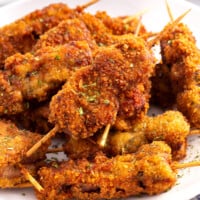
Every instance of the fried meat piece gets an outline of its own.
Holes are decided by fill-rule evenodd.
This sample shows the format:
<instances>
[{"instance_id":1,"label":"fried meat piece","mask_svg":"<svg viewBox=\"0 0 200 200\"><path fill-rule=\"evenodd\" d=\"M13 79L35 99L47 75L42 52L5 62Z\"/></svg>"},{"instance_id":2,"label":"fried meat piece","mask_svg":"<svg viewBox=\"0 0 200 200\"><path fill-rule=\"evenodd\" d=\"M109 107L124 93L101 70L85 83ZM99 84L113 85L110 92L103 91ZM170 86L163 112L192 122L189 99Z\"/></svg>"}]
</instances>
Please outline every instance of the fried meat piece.
<instances>
[{"instance_id":1,"label":"fried meat piece","mask_svg":"<svg viewBox=\"0 0 200 200\"><path fill-rule=\"evenodd\" d=\"M119 96L120 105L115 125L116 128L118 128L118 124L123 124L127 126L126 130L129 130L136 119L141 118L146 114L149 107L150 91L151 87L151 83L150 79L153 73L155 65L155 59L152 53L148 48L144 40L139 37L132 35L123 35L125 36L118 37L115 41L116 45L115 45L117 49L119 49L125 58L129 63L129 67L131 68L130 73L127 70L128 76L127 81L127 85L122 87Z\"/></svg>"},{"instance_id":2,"label":"fried meat piece","mask_svg":"<svg viewBox=\"0 0 200 200\"><path fill-rule=\"evenodd\" d=\"M154 142L151 144L144 145L134 154L130 154L108 158L102 155L97 155L93 162L83 159L76 161L71 160L62 163L57 168L53 167L44 167L39 170L40 182L44 189L43 193L36 192L37 196L39 200L50 200L58 199L62 200L71 199L82 199L86 200L93 199L111 199L124 198L135 195L146 194L152 195L163 192L171 188L176 183L176 173L171 167L171 150L164 142Z\"/></svg>"},{"instance_id":3,"label":"fried meat piece","mask_svg":"<svg viewBox=\"0 0 200 200\"><path fill-rule=\"evenodd\" d=\"M189 134L190 130L190 126L188 122L184 116L180 112L176 111L166 111L166 112L162 114L155 117L151 117L147 118L146 122L145 135L148 141L151 142L157 140L165 141L172 149L172 153L173 159L178 160L183 159L186 155L186 150L187 144L186 146L187 141L187 137Z\"/></svg>"},{"instance_id":4,"label":"fried meat piece","mask_svg":"<svg viewBox=\"0 0 200 200\"><path fill-rule=\"evenodd\" d=\"M153 117L146 116L136 122L133 126L132 130L126 131L117 131L111 130L108 136L104 149L100 148L97 143L98 139L98 135L96 138L80 139L76 140L72 138L64 146L64 150L67 155L71 158L76 159L85 157L86 158L93 158L97 152L102 151L109 156L113 156L125 154L130 153L135 153L138 149L138 148L144 144L150 143L153 141L163 141L167 143L171 147L172 151L172 156L173 160L178 160L183 159L186 155L187 141L187 137L190 132L190 126L183 114L177 111L166 111L166 112L157 116Z\"/></svg>"},{"instance_id":5,"label":"fried meat piece","mask_svg":"<svg viewBox=\"0 0 200 200\"><path fill-rule=\"evenodd\" d=\"M134 153L144 144L145 144L149 143L146 137L145 132L123 132L118 131L116 132L111 132L108 137L105 149L106 149L107 154L112 156L121 155L125 154Z\"/></svg>"},{"instance_id":6,"label":"fried meat piece","mask_svg":"<svg viewBox=\"0 0 200 200\"><path fill-rule=\"evenodd\" d=\"M76 72L76 73L68 82L62 91L53 97L50 106L50 122L59 126L60 129L73 135L84 138L93 135L98 130L109 124L113 124L115 122L116 116L123 120L128 120L132 121L144 115L148 106L148 95L149 78L153 69L154 60L150 52L142 41L137 38L129 37L120 44L116 48L110 47L102 47L93 53L94 57L93 65Z\"/></svg>"},{"instance_id":7,"label":"fried meat piece","mask_svg":"<svg viewBox=\"0 0 200 200\"><path fill-rule=\"evenodd\" d=\"M69 18L69 16L76 15L76 9L70 9L67 5L60 3L52 4L40 10L33 11L33 12L14 22L1 28L0 29L0 68L3 68L4 60L8 57L18 52L21 53L25 53L30 51L38 39L41 34L42 34L51 28L57 25L61 21L65 19Z\"/></svg>"},{"instance_id":8,"label":"fried meat piece","mask_svg":"<svg viewBox=\"0 0 200 200\"><path fill-rule=\"evenodd\" d=\"M185 57L191 54L192 49L190 48L188 48L191 45L195 43L195 39L192 33L187 26L187 25L180 23L179 24L170 29L163 34L160 41L161 43L161 51L163 62L170 65L177 62L177 61L181 60ZM190 42L188 47L187 46L185 43L181 43L179 42L182 38L182 42L186 41ZM164 30L167 29L170 24L166 26Z\"/></svg>"},{"instance_id":9,"label":"fried meat piece","mask_svg":"<svg viewBox=\"0 0 200 200\"><path fill-rule=\"evenodd\" d=\"M40 37L33 49L35 51L41 48L48 46L52 46L61 45L69 42L70 41L80 41L84 40L87 41L90 47L90 48L94 49L94 48L96 45L95 40L94 42L89 31L86 26L82 21L77 18L73 19L68 19L61 22L55 27L51 29L42 35Z\"/></svg>"},{"instance_id":10,"label":"fried meat piece","mask_svg":"<svg viewBox=\"0 0 200 200\"><path fill-rule=\"evenodd\" d=\"M101 150L96 141L91 138L81 139L82 138L76 139L72 137L64 144L63 143L63 148L66 155L71 159L75 160L79 159L86 158L90 160L92 160Z\"/></svg>"},{"instance_id":11,"label":"fried meat piece","mask_svg":"<svg viewBox=\"0 0 200 200\"><path fill-rule=\"evenodd\" d=\"M200 101L199 96L200 98L200 90L199 86L195 86L190 90L186 90L183 92L178 94L177 101L177 108L187 117L190 122L192 126L199 128L200 128L200 110L199 112Z\"/></svg>"},{"instance_id":12,"label":"fried meat piece","mask_svg":"<svg viewBox=\"0 0 200 200\"><path fill-rule=\"evenodd\" d=\"M42 34L40 38L37 42L33 49L36 50L42 47L47 46L54 46L59 44L63 44L73 40L86 40L89 44L92 49L94 49L96 44L95 43L92 39L91 34L95 40L96 37L100 37L104 36L101 34L108 35L106 34L115 35L120 35L134 32L136 28L136 22L134 22L135 25L124 24L122 20L123 19L118 18L114 19L110 17L104 12L100 13L100 12L94 16L88 13L81 13L80 15L74 16L78 18L63 20L59 25L54 28L53 28L48 31L43 35ZM140 29L144 32L144 28ZM104 43L109 41L105 40ZM129 27L125 28L125 25ZM138 23L138 20L134 20L137 21ZM98 39L97 42L99 41Z\"/></svg>"},{"instance_id":13,"label":"fried meat piece","mask_svg":"<svg viewBox=\"0 0 200 200\"><path fill-rule=\"evenodd\" d=\"M39 102L47 100L51 97L52 93L56 93L59 88L64 84L74 71L80 67L88 65L92 63L92 56L91 51L86 41L73 42L63 45L55 47L46 47L39 50L33 55L29 53L24 55L20 54L16 54L8 58L5 65L6 70L1 72L1 76L7 77L7 80L3 79L0 83L0 88L4 90L1 91L0 102L2 102L0 111L0 115L4 114L9 115L19 113L26 109L27 102L35 100ZM16 105L12 105L13 101L14 101ZM13 99L10 102L9 99ZM5 114L5 109L7 111ZM15 96L12 98L10 97Z\"/></svg>"},{"instance_id":14,"label":"fried meat piece","mask_svg":"<svg viewBox=\"0 0 200 200\"><path fill-rule=\"evenodd\" d=\"M195 84L195 75L199 70L197 66L199 65L200 52L197 48L194 37L193 36L191 32L187 26L183 24L179 24L172 30L164 34L161 40L161 48L162 58L164 63L167 64L170 69L170 79L172 86L174 94L177 95L180 91L181 93L184 89L188 89L194 86Z\"/></svg>"},{"instance_id":15,"label":"fried meat piece","mask_svg":"<svg viewBox=\"0 0 200 200\"><path fill-rule=\"evenodd\" d=\"M10 165L13 165L20 162L25 163L33 163L39 160L45 159L45 155L50 142L49 141L40 147L40 149L36 152L29 158L26 158L25 154L34 144L42 138L43 137L39 134L30 132L31 131L22 130L16 127L12 122L6 121L1 120L0 123L1 130L0 131L0 147L1 151L0 158L0 166L3 167Z\"/></svg>"},{"instance_id":16,"label":"fried meat piece","mask_svg":"<svg viewBox=\"0 0 200 200\"><path fill-rule=\"evenodd\" d=\"M14 113L22 112L24 108L23 103L23 97L20 90L16 90L16 88L10 84L9 80L9 76L2 71L0 71L0 115L6 115L11 113L16 114Z\"/></svg>"},{"instance_id":17,"label":"fried meat piece","mask_svg":"<svg viewBox=\"0 0 200 200\"><path fill-rule=\"evenodd\" d=\"M147 32L143 24L141 24L140 19L136 17L131 19L130 22L124 22L125 17L111 17L104 11L98 11L95 15L95 17L101 20L107 28L108 27L111 31L112 29L112 34L117 35L121 35L129 33L131 33L135 34L137 30L139 24L141 25L140 26L139 35L145 34ZM128 17L127 15L126 17Z\"/></svg>"},{"instance_id":18,"label":"fried meat piece","mask_svg":"<svg viewBox=\"0 0 200 200\"><path fill-rule=\"evenodd\" d=\"M52 99L50 106L50 122L58 125L61 130L64 130L76 137L80 137L84 138L92 135L101 128L102 128L108 124L113 124L115 120L117 113L119 107L117 98L115 94L117 89L114 86L113 82L115 77L119 79L122 71L125 67L123 56L118 51L111 48L105 48L100 51L98 58L94 59L93 65L85 68L83 68L76 72L67 83L62 90L57 93ZM113 58L110 62L108 61Z\"/></svg>"},{"instance_id":19,"label":"fried meat piece","mask_svg":"<svg viewBox=\"0 0 200 200\"><path fill-rule=\"evenodd\" d=\"M200 83L200 70L199 66L200 62L200 50L197 48L194 37L188 27L182 24L178 24L170 33L168 31L161 40L161 46L163 57L164 62L169 65L170 71L170 79L173 90L176 97L178 96L177 101L178 106L180 111L184 113L186 117L190 120L192 125L195 127L200 127L199 123L200 119L198 119L198 112L199 98L199 93L197 88ZM184 98L182 101L182 97ZM194 106L191 104L195 104Z\"/></svg>"}]
</instances>

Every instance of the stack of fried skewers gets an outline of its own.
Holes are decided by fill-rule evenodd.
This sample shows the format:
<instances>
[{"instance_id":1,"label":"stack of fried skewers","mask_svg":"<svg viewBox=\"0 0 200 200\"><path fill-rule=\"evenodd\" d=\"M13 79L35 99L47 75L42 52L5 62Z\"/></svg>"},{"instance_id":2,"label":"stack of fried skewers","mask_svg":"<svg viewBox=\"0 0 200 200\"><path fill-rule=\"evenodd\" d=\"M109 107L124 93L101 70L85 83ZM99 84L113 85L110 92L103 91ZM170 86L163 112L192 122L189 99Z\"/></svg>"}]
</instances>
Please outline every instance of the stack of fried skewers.
<instances>
[{"instance_id":1,"label":"stack of fried skewers","mask_svg":"<svg viewBox=\"0 0 200 200\"><path fill-rule=\"evenodd\" d=\"M87 4L73 9L64 4L53 4L32 13L0 29L0 147L1 151L0 160L0 188L15 188L31 186L35 187L36 195L39 200L94 199L115 199L144 194L152 195L161 193L171 188L176 182L177 169L200 165L200 162L182 163L177 162L186 156L187 150L187 137L194 134L199 134L200 121L199 108L200 52L195 43L195 39L187 26L179 22L189 11L174 20L169 8L168 9L171 20L160 33L154 34L147 31L141 21L141 17L137 15L132 16L112 18L105 12L98 12L92 15L83 10L97 1L92 1ZM65 161L53 161L49 163L45 162L46 153L53 151L63 151L69 159ZM150 101L164 108L165 112L157 116L151 117L147 115ZM62 148L54 149L49 149L50 141L55 135L59 135L65 142ZM153 53L152 48L155 44L160 44L162 60L158 63ZM176 105L178 110L171 110Z\"/></svg>"}]
</instances>

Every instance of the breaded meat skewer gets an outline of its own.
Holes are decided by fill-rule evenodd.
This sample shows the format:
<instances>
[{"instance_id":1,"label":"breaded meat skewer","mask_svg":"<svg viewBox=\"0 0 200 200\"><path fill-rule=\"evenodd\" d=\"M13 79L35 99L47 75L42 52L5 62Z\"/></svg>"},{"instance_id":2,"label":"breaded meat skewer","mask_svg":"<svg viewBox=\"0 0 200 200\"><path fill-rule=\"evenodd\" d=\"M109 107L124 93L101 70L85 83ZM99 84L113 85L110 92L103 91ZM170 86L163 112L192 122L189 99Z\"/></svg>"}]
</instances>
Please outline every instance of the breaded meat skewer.
<instances>
[{"instance_id":1,"label":"breaded meat skewer","mask_svg":"<svg viewBox=\"0 0 200 200\"><path fill-rule=\"evenodd\" d=\"M44 167L39 170L39 174L40 178L39 182L44 189L41 193L36 191L37 198L40 200L69 199L82 199L87 200L91 199L95 200L104 199L113 199L124 198L137 195L144 194L152 195L161 193L171 188L176 182L176 177L177 169L184 167L194 166L198 166L200 162L192 163L180 164L171 160L171 150L168 145L163 142L155 141L155 142L141 146L135 154L128 154L111 158L107 158L106 156L101 154L97 155L93 161L89 161L86 159L82 159L75 161L71 160L61 163L57 163L56 168L54 162L54 167Z\"/></svg>"},{"instance_id":2,"label":"breaded meat skewer","mask_svg":"<svg viewBox=\"0 0 200 200\"><path fill-rule=\"evenodd\" d=\"M167 143L171 147L172 151L172 156L173 160L178 160L183 159L186 155L187 142L187 138L191 135L200 134L200 130L190 130L190 126L183 114L178 111L167 111L162 114L158 115L154 117L146 116L140 120L136 121L133 126L131 130L125 130L121 129L121 131L111 130L106 142L105 146L102 148L97 145L99 138L99 136L84 139L78 138L80 139L71 138L63 145L63 149L69 158L75 159L86 158L92 159L95 156L97 152L103 151L106 155L110 156L114 156L123 154L132 153L136 152L141 145L149 143L153 141L163 141Z\"/></svg>"},{"instance_id":3,"label":"breaded meat skewer","mask_svg":"<svg viewBox=\"0 0 200 200\"><path fill-rule=\"evenodd\" d=\"M64 45L53 47L46 47L39 50L34 54L28 53L24 55L20 54L16 54L10 57L6 61L6 70L0 72L0 115L11 115L19 113L27 109L27 103L29 106L29 102L34 100L38 102L44 101L49 99L53 93L56 93L58 89L62 86L71 75L76 70L81 67L88 65L92 63L92 54L87 42L83 41L75 41Z\"/></svg>"},{"instance_id":4,"label":"breaded meat skewer","mask_svg":"<svg viewBox=\"0 0 200 200\"><path fill-rule=\"evenodd\" d=\"M8 57L16 53L21 53L23 54L32 50L33 47L37 41L40 35L41 35L53 27L57 26L61 21L66 19L71 18L81 12L87 7L98 1L94 0L86 4L73 9L69 8L67 5L62 3L52 4L40 10L33 11L33 12L21 18L10 24L0 28L0 68L4 68L4 60Z\"/></svg>"},{"instance_id":5,"label":"breaded meat skewer","mask_svg":"<svg viewBox=\"0 0 200 200\"><path fill-rule=\"evenodd\" d=\"M66 132L76 137L86 138L94 134L94 133L108 124L114 124L116 117L120 120L130 121L131 124L135 119L140 118L146 113L148 106L149 91L150 85L149 78L153 70L154 62L155 60L150 50L145 46L145 42L135 35L127 37L127 36L116 45L116 47L102 47L93 53L94 59L93 65L81 69L76 72L58 94L53 97L50 106L50 122L56 125L54 131L51 131L51 134L58 130ZM31 150L26 154L30 154Z\"/></svg>"},{"instance_id":6,"label":"breaded meat skewer","mask_svg":"<svg viewBox=\"0 0 200 200\"><path fill-rule=\"evenodd\" d=\"M161 40L161 47L162 51L163 61L168 66L170 75L170 79L173 90L173 94L174 94L177 105L178 110L180 110L188 119L193 126L198 128L200 127L199 108L199 96L200 92L198 86L199 86L200 74L199 64L200 52L196 45L195 39L192 33L186 25L182 24L179 24L173 28L170 32L166 32L163 36Z\"/></svg>"}]
</instances>

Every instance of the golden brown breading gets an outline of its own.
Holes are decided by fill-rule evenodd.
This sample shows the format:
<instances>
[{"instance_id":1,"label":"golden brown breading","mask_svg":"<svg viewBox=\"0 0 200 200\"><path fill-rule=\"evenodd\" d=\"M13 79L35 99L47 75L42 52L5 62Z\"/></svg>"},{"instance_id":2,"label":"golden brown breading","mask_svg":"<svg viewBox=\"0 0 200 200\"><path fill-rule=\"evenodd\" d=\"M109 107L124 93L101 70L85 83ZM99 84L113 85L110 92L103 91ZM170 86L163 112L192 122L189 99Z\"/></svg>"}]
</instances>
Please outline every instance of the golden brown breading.
<instances>
[{"instance_id":1,"label":"golden brown breading","mask_svg":"<svg viewBox=\"0 0 200 200\"><path fill-rule=\"evenodd\" d=\"M116 48L120 50L127 61L129 61L129 66L133 69L129 72L127 71L128 76L126 86L121 87L122 89L119 95L120 106L117 118L115 125L117 128L118 124L126 124L128 130L132 127L132 125L136 119L141 118L146 114L149 107L149 103L151 83L150 78L153 74L155 63L155 59L152 53L148 48L144 40L139 37L132 35L124 35L115 39Z\"/></svg>"},{"instance_id":2,"label":"golden brown breading","mask_svg":"<svg viewBox=\"0 0 200 200\"><path fill-rule=\"evenodd\" d=\"M84 138L93 135L98 130L109 124L114 124L116 117L116 113L121 120L128 120L132 121L143 116L147 109L148 103L148 91L149 78L153 69L154 60L150 51L146 48L143 40L132 37L127 37L118 44L116 48L112 47L102 47L93 53L94 57L93 65L76 72L72 78L68 82L62 91L58 92L52 99L50 106L51 111L50 116L50 122L57 125L62 130L64 130L75 136Z\"/></svg>"},{"instance_id":3,"label":"golden brown breading","mask_svg":"<svg viewBox=\"0 0 200 200\"><path fill-rule=\"evenodd\" d=\"M177 107L188 119L192 126L199 128L200 128L200 113L199 109L200 103L200 90L199 86L195 86L190 90L186 90L183 92L178 94L177 101Z\"/></svg>"},{"instance_id":4,"label":"golden brown breading","mask_svg":"<svg viewBox=\"0 0 200 200\"><path fill-rule=\"evenodd\" d=\"M39 200L51 200L82 199L87 200L94 199L112 199L123 198L135 195L146 194L151 195L161 193L171 188L176 183L176 173L171 167L171 152L169 147L163 142L155 142L151 144L143 145L136 154L129 154L112 158L108 158L102 155L96 156L95 161L91 162L85 159L76 161L71 160L64 162L59 166L55 167L44 167L39 170L40 182L44 189L43 193L36 192L37 196Z\"/></svg>"},{"instance_id":5,"label":"golden brown breading","mask_svg":"<svg viewBox=\"0 0 200 200\"><path fill-rule=\"evenodd\" d=\"M113 124L115 120L117 114L118 108L118 102L117 98L115 94L117 89L113 83L115 75L120 75L121 70L125 68L124 60L122 55L118 51L111 48L105 48L100 51L102 55L99 54L98 60L94 59L93 65L81 69L75 73L67 83L64 88L55 95L52 99L50 106L50 116L49 118L51 123L58 125L60 129L71 134L76 137L80 137L84 138L93 135L98 129L102 128L108 124Z\"/></svg>"},{"instance_id":6,"label":"golden brown breading","mask_svg":"<svg viewBox=\"0 0 200 200\"><path fill-rule=\"evenodd\" d=\"M61 21L68 18L69 16L76 15L76 9L70 9L67 5L60 3L56 4L52 4L40 10L33 11L33 12L14 22L1 28L0 29L0 68L2 68L4 61L7 57L12 55L18 52L23 53L29 52L38 39L40 35L51 28L55 26Z\"/></svg>"},{"instance_id":7,"label":"golden brown breading","mask_svg":"<svg viewBox=\"0 0 200 200\"><path fill-rule=\"evenodd\" d=\"M9 113L15 114L19 112L22 112L24 108L23 103L23 97L21 93L22 92L18 90L11 85L10 84L9 80L9 76L2 71L0 71L0 115L4 115L11 114Z\"/></svg>"},{"instance_id":8,"label":"golden brown breading","mask_svg":"<svg viewBox=\"0 0 200 200\"><path fill-rule=\"evenodd\" d=\"M27 108L27 101L34 100L38 102L42 101L47 100L51 97L52 93L56 93L61 86L71 75L74 71L83 66L88 65L92 63L92 54L87 42L83 41L78 42L72 42L61 46L53 47L46 47L39 50L33 55L33 54L28 53L24 55L20 54L16 54L6 59L5 70L1 72L1 76L7 77L7 79L0 79L0 85L1 93L0 100L1 104L0 115L5 115L15 114L21 112Z\"/></svg>"},{"instance_id":9,"label":"golden brown breading","mask_svg":"<svg viewBox=\"0 0 200 200\"><path fill-rule=\"evenodd\" d=\"M39 39L33 49L34 51L47 46L52 46L61 45L67 43L71 41L80 41L85 40L93 50L96 45L94 39L93 41L90 33L86 26L82 21L77 18L73 19L68 19L61 22L55 27L44 33Z\"/></svg>"},{"instance_id":10,"label":"golden brown breading","mask_svg":"<svg viewBox=\"0 0 200 200\"><path fill-rule=\"evenodd\" d=\"M199 67L200 61L200 51L197 47L193 36L191 32L187 26L182 24L179 24L170 31L172 32L166 32L161 40L161 47L162 51L163 61L169 65L170 71L170 79L174 94L177 98L178 95L177 102L180 111L184 113L186 117L190 120L193 126L200 127L199 123L198 114L194 113L198 113L199 95L198 89L194 89L199 86L200 80L200 71ZM195 115L194 119L193 119L192 115ZM193 106L193 102L196 104Z\"/></svg>"},{"instance_id":11,"label":"golden brown breading","mask_svg":"<svg viewBox=\"0 0 200 200\"><path fill-rule=\"evenodd\" d=\"M187 26L182 24L178 24L174 29L169 32L166 33L161 39L161 49L163 61L166 65L167 64L170 69L170 79L172 86L174 94L176 95L180 92L181 92L185 89L191 88L195 83L195 73L197 69L198 63L199 65L200 52L197 48L194 37Z\"/></svg>"},{"instance_id":12,"label":"golden brown breading","mask_svg":"<svg viewBox=\"0 0 200 200\"><path fill-rule=\"evenodd\" d=\"M97 18L93 15L88 13L81 13L83 14L79 15L79 19L84 23L90 32L92 36L92 38L96 41L97 45L102 46L109 44L107 43L111 44L113 35L111 30L105 26L101 20Z\"/></svg>"},{"instance_id":13,"label":"golden brown breading","mask_svg":"<svg viewBox=\"0 0 200 200\"><path fill-rule=\"evenodd\" d=\"M0 165L1 167L15 164L20 162L25 163L33 163L39 160L45 159L45 155L50 142L49 141L45 144L41 146L42 147L29 158L26 158L25 154L36 142L40 140L42 136L36 133L34 133L24 130L18 129L12 122L6 121L2 121L1 119L0 124L1 129L0 132L0 147L1 151L0 158Z\"/></svg>"},{"instance_id":14,"label":"golden brown breading","mask_svg":"<svg viewBox=\"0 0 200 200\"><path fill-rule=\"evenodd\" d=\"M170 26L170 24L165 27L164 31L165 31L161 38L160 43L161 41L161 53L163 61L166 64L172 64L178 61L184 57L191 54L191 48L189 48L192 43L194 44L195 43L195 39L192 33L189 29L188 26L182 23L180 23L175 26L171 28L166 32L165 29L168 29L168 26ZM179 41L182 42L187 41L189 42L189 46L186 45L188 44L183 43L179 43Z\"/></svg>"},{"instance_id":15,"label":"golden brown breading","mask_svg":"<svg viewBox=\"0 0 200 200\"><path fill-rule=\"evenodd\" d=\"M187 137L189 134L190 130L190 126L186 119L185 118L180 112L176 111L166 111L166 112L162 114L155 117L151 117L147 118L145 131L145 135L147 139L149 142L157 140L165 141L172 149L172 153L173 159L177 160L182 159L186 156L186 149Z\"/></svg>"},{"instance_id":16,"label":"golden brown breading","mask_svg":"<svg viewBox=\"0 0 200 200\"><path fill-rule=\"evenodd\" d=\"M149 143L145 135L145 132L141 132L143 131L139 132L112 132L109 134L105 148L108 155L112 155L113 156L131 153L135 153L143 144L145 144Z\"/></svg>"},{"instance_id":17,"label":"golden brown breading","mask_svg":"<svg viewBox=\"0 0 200 200\"><path fill-rule=\"evenodd\" d=\"M65 144L64 147L65 151L71 159L71 154L75 159L84 157L89 158L95 157L91 155L101 150L108 156L114 156L123 154L132 153L136 152L141 145L149 143L153 141L163 141L167 143L171 147L173 160L178 160L182 159L186 156L187 138L190 132L190 126L183 114L177 111L166 111L166 112L157 116L153 117L146 116L143 118L135 122L131 130L125 132L123 131L117 131L111 130L108 136L104 149L101 149L98 145L98 135L97 138L79 139L80 140L71 139L70 142ZM81 144L79 148L77 147L79 143Z\"/></svg>"},{"instance_id":18,"label":"golden brown breading","mask_svg":"<svg viewBox=\"0 0 200 200\"><path fill-rule=\"evenodd\" d=\"M143 24L141 24L139 23L141 23L139 19L137 17L133 18L132 18L130 22L124 22L125 17L119 17L113 18L115 17L111 17L104 11L96 11L98 12L94 15L103 22L105 26L112 30L112 33L115 35L121 35L129 33L131 33L135 34L136 30L137 30L138 24L140 24L140 25L139 35L145 34L146 32L146 30Z\"/></svg>"},{"instance_id":19,"label":"golden brown breading","mask_svg":"<svg viewBox=\"0 0 200 200\"><path fill-rule=\"evenodd\" d=\"M75 160L83 158L86 158L90 160L94 158L97 154L97 153L101 151L100 148L96 142L92 138L80 139L82 138L76 139L72 137L63 145L64 151L69 158Z\"/></svg>"}]
</instances>

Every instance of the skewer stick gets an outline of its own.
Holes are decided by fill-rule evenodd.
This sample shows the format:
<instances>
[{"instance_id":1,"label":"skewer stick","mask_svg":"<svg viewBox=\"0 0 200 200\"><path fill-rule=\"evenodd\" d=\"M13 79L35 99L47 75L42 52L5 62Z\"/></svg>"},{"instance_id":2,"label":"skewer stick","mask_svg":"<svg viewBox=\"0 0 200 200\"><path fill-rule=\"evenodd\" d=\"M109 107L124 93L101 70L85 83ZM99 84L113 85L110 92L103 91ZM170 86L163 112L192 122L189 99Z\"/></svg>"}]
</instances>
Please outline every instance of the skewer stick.
<instances>
[{"instance_id":1,"label":"skewer stick","mask_svg":"<svg viewBox=\"0 0 200 200\"><path fill-rule=\"evenodd\" d=\"M34 152L36 152L39 147L54 136L59 129L58 126L56 126L51 130L40 140L32 146L32 148L27 151L26 156L26 157L30 157Z\"/></svg>"},{"instance_id":2,"label":"skewer stick","mask_svg":"<svg viewBox=\"0 0 200 200\"><path fill-rule=\"evenodd\" d=\"M159 33L153 32L147 32L149 33L145 33L140 36L141 37L145 39L145 40L156 37Z\"/></svg>"},{"instance_id":3,"label":"skewer stick","mask_svg":"<svg viewBox=\"0 0 200 200\"><path fill-rule=\"evenodd\" d=\"M190 161L192 162L184 163L180 163L176 162L172 164L172 168L178 169L182 169L192 167L200 167L200 161Z\"/></svg>"},{"instance_id":4,"label":"skewer stick","mask_svg":"<svg viewBox=\"0 0 200 200\"><path fill-rule=\"evenodd\" d=\"M168 1L169 0L165 0L165 2L168 14L170 18L170 21L173 22L174 20L174 18Z\"/></svg>"},{"instance_id":5,"label":"skewer stick","mask_svg":"<svg viewBox=\"0 0 200 200\"><path fill-rule=\"evenodd\" d=\"M136 29L134 35L137 36L138 36L141 28L142 22L142 16L140 16Z\"/></svg>"},{"instance_id":6,"label":"skewer stick","mask_svg":"<svg viewBox=\"0 0 200 200\"><path fill-rule=\"evenodd\" d=\"M92 0L87 3L83 5L81 5L81 9L83 10L94 4L98 2L100 0Z\"/></svg>"},{"instance_id":7,"label":"skewer stick","mask_svg":"<svg viewBox=\"0 0 200 200\"><path fill-rule=\"evenodd\" d=\"M194 129L190 131L189 134L189 135L193 135L200 134L200 130L198 129Z\"/></svg>"},{"instance_id":8,"label":"skewer stick","mask_svg":"<svg viewBox=\"0 0 200 200\"><path fill-rule=\"evenodd\" d=\"M138 18L144 15L148 10L146 9L141 11L137 13L136 13L133 15L129 16L124 19L123 18L123 23L125 23L125 24L130 22L137 18Z\"/></svg>"},{"instance_id":9,"label":"skewer stick","mask_svg":"<svg viewBox=\"0 0 200 200\"><path fill-rule=\"evenodd\" d=\"M179 23L191 10L192 9L189 9L185 12L170 24L165 30L160 32L160 34L156 35L158 36L153 39L149 41L149 46L151 47L157 43L163 35L164 33L168 31Z\"/></svg>"},{"instance_id":10,"label":"skewer stick","mask_svg":"<svg viewBox=\"0 0 200 200\"><path fill-rule=\"evenodd\" d=\"M56 148L52 148L47 150L47 153L55 153L62 152L64 150L63 147L60 147Z\"/></svg>"},{"instance_id":11,"label":"skewer stick","mask_svg":"<svg viewBox=\"0 0 200 200\"><path fill-rule=\"evenodd\" d=\"M29 172L25 167L22 166L24 165L18 164L20 166L21 170L21 171L25 177L34 187L38 192L42 192L44 189L37 181Z\"/></svg>"},{"instance_id":12,"label":"skewer stick","mask_svg":"<svg viewBox=\"0 0 200 200\"><path fill-rule=\"evenodd\" d=\"M103 133L101 138L100 139L98 143L100 147L105 147L109 132L111 126L112 125L108 124L105 129Z\"/></svg>"}]
</instances>

